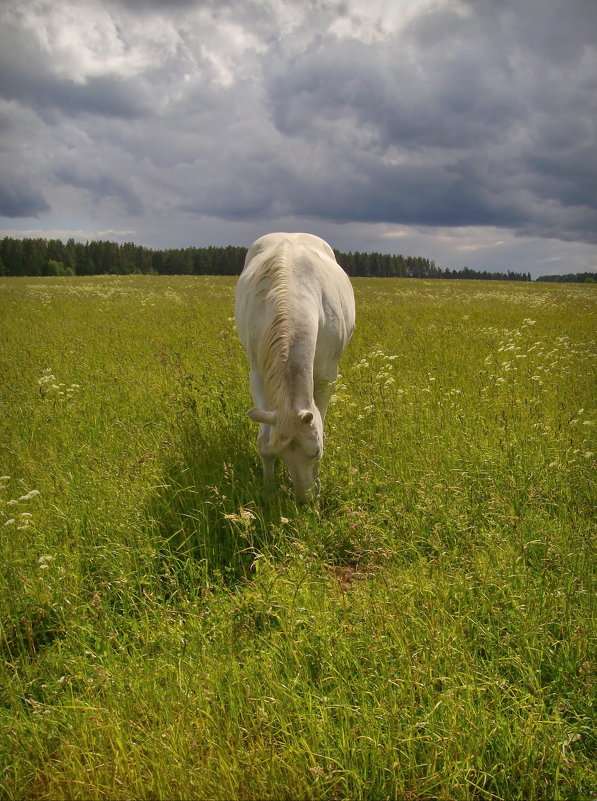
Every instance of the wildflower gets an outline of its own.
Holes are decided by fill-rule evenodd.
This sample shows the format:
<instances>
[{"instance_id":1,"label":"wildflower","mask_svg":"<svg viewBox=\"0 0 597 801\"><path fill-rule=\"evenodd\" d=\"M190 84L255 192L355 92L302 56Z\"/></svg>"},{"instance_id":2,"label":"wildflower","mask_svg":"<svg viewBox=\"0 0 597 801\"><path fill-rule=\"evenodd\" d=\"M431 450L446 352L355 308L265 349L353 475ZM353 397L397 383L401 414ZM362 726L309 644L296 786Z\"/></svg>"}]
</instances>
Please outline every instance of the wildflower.
<instances>
[{"instance_id":1,"label":"wildflower","mask_svg":"<svg viewBox=\"0 0 597 801\"><path fill-rule=\"evenodd\" d=\"M225 518L238 523L242 523L248 526L250 525L252 520L256 519L256 515L248 509L241 507L238 514L234 513L230 514L224 514Z\"/></svg>"},{"instance_id":2,"label":"wildflower","mask_svg":"<svg viewBox=\"0 0 597 801\"><path fill-rule=\"evenodd\" d=\"M37 496L40 494L38 490L30 490L29 492L22 496L17 500L21 501L25 500L30 500L32 497Z\"/></svg>"}]
</instances>

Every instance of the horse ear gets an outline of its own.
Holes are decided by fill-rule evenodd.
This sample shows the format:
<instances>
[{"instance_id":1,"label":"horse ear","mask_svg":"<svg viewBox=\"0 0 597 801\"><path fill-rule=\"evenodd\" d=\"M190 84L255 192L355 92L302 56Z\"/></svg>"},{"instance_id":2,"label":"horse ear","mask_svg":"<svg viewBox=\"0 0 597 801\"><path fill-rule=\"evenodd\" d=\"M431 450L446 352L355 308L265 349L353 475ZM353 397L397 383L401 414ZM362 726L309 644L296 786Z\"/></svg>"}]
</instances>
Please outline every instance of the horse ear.
<instances>
[{"instance_id":1,"label":"horse ear","mask_svg":"<svg viewBox=\"0 0 597 801\"><path fill-rule=\"evenodd\" d=\"M247 416L249 416L252 420L256 422L265 424L274 425L276 420L276 411L268 411L260 409L254 407L246 412Z\"/></svg>"},{"instance_id":2,"label":"horse ear","mask_svg":"<svg viewBox=\"0 0 597 801\"><path fill-rule=\"evenodd\" d=\"M304 410L299 413L299 418L301 422L305 424L309 424L312 422L313 418L313 413L310 411Z\"/></svg>"}]
</instances>

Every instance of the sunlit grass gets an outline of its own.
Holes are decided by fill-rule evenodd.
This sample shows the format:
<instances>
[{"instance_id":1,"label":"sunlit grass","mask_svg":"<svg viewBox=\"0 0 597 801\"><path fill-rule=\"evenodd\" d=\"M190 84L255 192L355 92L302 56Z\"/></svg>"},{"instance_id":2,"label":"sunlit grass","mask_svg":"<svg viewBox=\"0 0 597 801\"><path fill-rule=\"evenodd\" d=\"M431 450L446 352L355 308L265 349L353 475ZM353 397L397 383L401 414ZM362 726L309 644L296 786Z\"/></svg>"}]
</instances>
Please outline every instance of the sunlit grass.
<instances>
[{"instance_id":1,"label":"sunlit grass","mask_svg":"<svg viewBox=\"0 0 597 801\"><path fill-rule=\"evenodd\" d=\"M250 404L245 356L233 330L231 278L126 277L0 280L0 376L0 794L12 798L229 798L584 799L594 792L594 624L595 312L597 297L589 286L355 279L358 321L328 415L320 505L297 510L281 468L277 494L262 489L254 426L243 414Z\"/></svg>"}]
</instances>

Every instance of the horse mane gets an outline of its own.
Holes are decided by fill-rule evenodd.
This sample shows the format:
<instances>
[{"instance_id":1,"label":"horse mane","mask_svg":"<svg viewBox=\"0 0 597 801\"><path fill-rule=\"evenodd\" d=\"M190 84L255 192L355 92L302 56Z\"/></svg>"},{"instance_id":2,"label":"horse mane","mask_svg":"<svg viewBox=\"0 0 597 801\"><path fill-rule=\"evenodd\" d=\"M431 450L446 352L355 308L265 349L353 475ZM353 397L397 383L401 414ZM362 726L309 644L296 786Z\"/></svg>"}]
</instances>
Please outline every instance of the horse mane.
<instances>
[{"instance_id":1,"label":"horse mane","mask_svg":"<svg viewBox=\"0 0 597 801\"><path fill-rule=\"evenodd\" d=\"M258 281L258 291L265 294L272 310L271 320L265 330L261 339L258 357L264 381L264 390L270 409L275 410L277 414L277 422L270 437L270 447L274 450L281 440L291 436L294 420L290 403L288 366L291 329L290 325L292 272L287 259L287 246L286 244L263 262Z\"/></svg>"}]
</instances>

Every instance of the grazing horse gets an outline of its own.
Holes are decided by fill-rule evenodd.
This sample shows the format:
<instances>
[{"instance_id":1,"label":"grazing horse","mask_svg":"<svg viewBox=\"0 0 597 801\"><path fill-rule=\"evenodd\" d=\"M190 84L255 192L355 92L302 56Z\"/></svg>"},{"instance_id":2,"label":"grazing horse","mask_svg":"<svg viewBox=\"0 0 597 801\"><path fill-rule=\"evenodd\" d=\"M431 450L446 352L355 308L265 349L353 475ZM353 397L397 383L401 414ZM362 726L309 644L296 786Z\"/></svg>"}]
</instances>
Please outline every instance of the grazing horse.
<instances>
[{"instance_id":1,"label":"grazing horse","mask_svg":"<svg viewBox=\"0 0 597 801\"><path fill-rule=\"evenodd\" d=\"M282 457L289 471L296 500L302 501L316 485L319 493L318 469L323 449L323 423L337 374L339 360L352 335L355 322L355 307L352 287L347 275L337 262L330 246L317 236L303 233L271 233L256 240L248 250L244 267L236 287L235 316L238 335L247 352L250 365L250 391L255 406L246 413L260 425L258 444L266 483L272 482L275 458Z\"/></svg>"}]
</instances>

